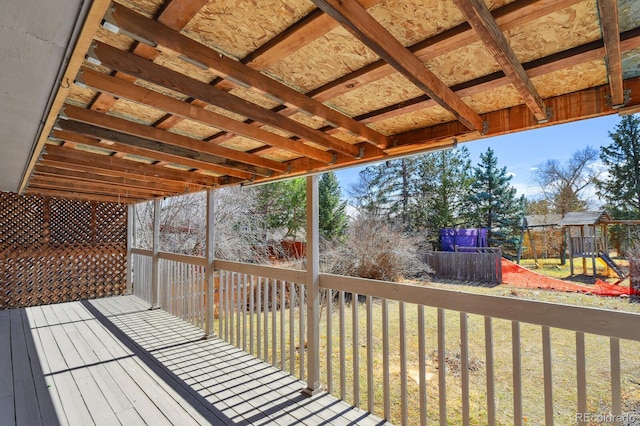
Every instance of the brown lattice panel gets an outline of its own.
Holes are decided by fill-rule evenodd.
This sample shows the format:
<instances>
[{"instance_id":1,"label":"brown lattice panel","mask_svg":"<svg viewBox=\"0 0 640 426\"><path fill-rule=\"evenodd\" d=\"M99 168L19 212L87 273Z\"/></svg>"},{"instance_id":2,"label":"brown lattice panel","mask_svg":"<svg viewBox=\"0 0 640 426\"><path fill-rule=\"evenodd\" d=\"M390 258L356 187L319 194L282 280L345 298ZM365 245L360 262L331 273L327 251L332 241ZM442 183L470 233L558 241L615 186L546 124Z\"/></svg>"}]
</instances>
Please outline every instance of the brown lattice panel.
<instances>
[{"instance_id":1,"label":"brown lattice panel","mask_svg":"<svg viewBox=\"0 0 640 426\"><path fill-rule=\"evenodd\" d=\"M0 192L0 309L38 305L121 294L125 290L127 206L121 204L70 200L32 195L22 196L14 193Z\"/></svg>"}]
</instances>

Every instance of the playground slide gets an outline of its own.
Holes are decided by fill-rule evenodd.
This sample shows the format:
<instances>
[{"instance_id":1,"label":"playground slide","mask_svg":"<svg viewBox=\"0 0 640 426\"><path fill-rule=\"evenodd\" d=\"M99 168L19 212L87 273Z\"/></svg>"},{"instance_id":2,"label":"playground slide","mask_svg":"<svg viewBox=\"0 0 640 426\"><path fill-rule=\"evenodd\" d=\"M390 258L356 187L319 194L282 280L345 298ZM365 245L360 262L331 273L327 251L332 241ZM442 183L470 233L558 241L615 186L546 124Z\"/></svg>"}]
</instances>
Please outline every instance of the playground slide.
<instances>
[{"instance_id":1,"label":"playground slide","mask_svg":"<svg viewBox=\"0 0 640 426\"><path fill-rule=\"evenodd\" d=\"M623 278L624 274L620 269L613 259L610 258L606 253L602 252L598 252L598 256L601 261L608 267L616 273L618 277Z\"/></svg>"},{"instance_id":2,"label":"playground slide","mask_svg":"<svg viewBox=\"0 0 640 426\"><path fill-rule=\"evenodd\" d=\"M542 275L502 258L503 283L520 287L544 289L566 292L571 292L588 293L601 296L609 296L634 295L632 294L640 295L640 292L626 287L607 283L598 279L593 286L582 285Z\"/></svg>"}]
</instances>

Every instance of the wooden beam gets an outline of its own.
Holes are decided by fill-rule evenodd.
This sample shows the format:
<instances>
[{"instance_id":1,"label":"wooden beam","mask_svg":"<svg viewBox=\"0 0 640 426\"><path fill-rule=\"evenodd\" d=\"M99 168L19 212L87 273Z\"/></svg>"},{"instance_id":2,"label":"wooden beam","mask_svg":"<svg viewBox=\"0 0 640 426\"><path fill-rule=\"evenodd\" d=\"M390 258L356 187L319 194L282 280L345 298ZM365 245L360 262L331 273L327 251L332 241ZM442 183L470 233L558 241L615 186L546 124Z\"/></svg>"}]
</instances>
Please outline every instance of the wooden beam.
<instances>
[{"instance_id":1,"label":"wooden beam","mask_svg":"<svg viewBox=\"0 0 640 426\"><path fill-rule=\"evenodd\" d=\"M566 8L583 0L517 0L492 12L492 15L503 32L510 29L534 20L546 15ZM315 99L324 102L393 74L397 71L384 61L380 60L363 67L312 91L307 94ZM466 22L413 45L408 49L423 61L427 61L478 41L478 36L468 24Z\"/></svg>"},{"instance_id":2,"label":"wooden beam","mask_svg":"<svg viewBox=\"0 0 640 426\"><path fill-rule=\"evenodd\" d=\"M179 148L163 146L161 143L140 138L74 121L69 120L60 122L61 131L54 131L53 136L58 139L76 144L80 144L115 151L114 155L121 158L123 154L129 154L164 162L197 169L202 171L206 170L219 174L233 176L244 180L251 179L255 174L248 171L238 170L212 164L206 161L208 159L206 154L199 154L198 158L185 157L183 152ZM110 142L104 144L103 139ZM266 172L265 176L270 175Z\"/></svg>"},{"instance_id":3,"label":"wooden beam","mask_svg":"<svg viewBox=\"0 0 640 426\"><path fill-rule=\"evenodd\" d=\"M480 116L467 105L433 73L412 53L406 48L356 2L342 2L338 0L313 0L317 6L335 19L345 28L408 79L456 117L459 121L472 130L484 133L484 123Z\"/></svg>"},{"instance_id":4,"label":"wooden beam","mask_svg":"<svg viewBox=\"0 0 640 426\"><path fill-rule=\"evenodd\" d=\"M182 155L188 158L201 159L205 162L267 176L270 172L265 169L283 172L287 171L287 165L276 161L263 158L237 150L205 142L185 136L169 132L142 124L67 104L60 113L73 120L97 126L146 140L156 141L177 148L176 155ZM131 143L120 140L113 141L132 144L135 140L131 138ZM64 120L60 120L59 125L64 127Z\"/></svg>"},{"instance_id":5,"label":"wooden beam","mask_svg":"<svg viewBox=\"0 0 640 426\"><path fill-rule=\"evenodd\" d=\"M618 9L618 0L597 0L600 17L600 21L606 55L607 70L611 94L611 104L616 108L624 107L625 99L623 87L623 74L622 69L620 31Z\"/></svg>"},{"instance_id":6,"label":"wooden beam","mask_svg":"<svg viewBox=\"0 0 640 426\"><path fill-rule=\"evenodd\" d=\"M547 99L547 104L553 108L554 114L550 121L544 124L538 123L528 112L528 108L522 105L484 114L484 118L492 123L488 136L496 136L553 125L612 114L616 112L606 101L606 97L609 93L609 86L600 86ZM460 142L473 140L478 138L459 123L450 122L412 131L397 135L398 139L396 147L411 145L417 148L430 141L452 138L458 138ZM640 79L630 79L624 81L625 89L636 91L640 91ZM634 101L636 105L639 101Z\"/></svg>"},{"instance_id":7,"label":"wooden beam","mask_svg":"<svg viewBox=\"0 0 640 426\"><path fill-rule=\"evenodd\" d=\"M146 60L100 42L96 41L90 53L104 65L116 70L127 73L141 79L146 80L166 88L177 91L193 98L199 99L208 103L296 135L302 138L334 150L357 157L361 153L355 146L327 135L322 132L281 116L275 112L264 108L204 83Z\"/></svg>"},{"instance_id":8,"label":"wooden beam","mask_svg":"<svg viewBox=\"0 0 640 426\"><path fill-rule=\"evenodd\" d=\"M481 40L499 64L509 80L539 122L546 121L549 117L546 106L514 52L483 0L454 0L458 8L465 17L467 21L479 36Z\"/></svg>"},{"instance_id":9,"label":"wooden beam","mask_svg":"<svg viewBox=\"0 0 640 426\"><path fill-rule=\"evenodd\" d=\"M168 27L172 28L179 31L202 9L207 0L168 0L158 15L157 20ZM90 105L90 109L102 112L107 112L113 105L117 99L106 93L98 93ZM159 51L152 47L136 41L130 51L134 54L152 61L159 55ZM116 72L115 75L120 78L127 80L131 80L130 76Z\"/></svg>"},{"instance_id":10,"label":"wooden beam","mask_svg":"<svg viewBox=\"0 0 640 426\"><path fill-rule=\"evenodd\" d=\"M522 64L528 75L532 78L603 58L605 54L604 45L602 39L592 42ZM388 106L356 117L360 121L368 123L374 123L438 105L432 99L424 95L416 98L404 101L398 104ZM504 86L510 83L502 71L450 87L462 98ZM640 48L640 27L620 34L621 42L621 49L625 51Z\"/></svg>"},{"instance_id":11,"label":"wooden beam","mask_svg":"<svg viewBox=\"0 0 640 426\"><path fill-rule=\"evenodd\" d=\"M230 118L176 99L87 68L82 68L77 78L78 82L101 91L142 104L148 105L162 110L179 117L185 118L259 141L273 147L281 149L329 163L333 161L332 153L306 145L299 141L292 140L251 125Z\"/></svg>"},{"instance_id":12,"label":"wooden beam","mask_svg":"<svg viewBox=\"0 0 640 426\"><path fill-rule=\"evenodd\" d=\"M65 168L54 165L38 164L34 171L34 176L41 176L45 177L52 176L60 176L87 182L114 184L119 186L132 188L162 191L168 193L175 193L196 192L202 190L202 187L187 183L173 183L152 181L120 176L114 176L92 172Z\"/></svg>"},{"instance_id":13,"label":"wooden beam","mask_svg":"<svg viewBox=\"0 0 640 426\"><path fill-rule=\"evenodd\" d=\"M121 5L115 3L107 17L116 25L142 37L153 41L158 44L158 48L178 58L186 57L190 60L208 67L222 77L241 82L255 91L275 98L290 107L299 108L358 135L364 140L382 148L388 143L386 136L319 102L241 63L215 51L202 44Z\"/></svg>"},{"instance_id":14,"label":"wooden beam","mask_svg":"<svg viewBox=\"0 0 640 426\"><path fill-rule=\"evenodd\" d=\"M111 184L101 184L93 182L87 182L73 179L69 179L61 176L49 176L33 175L30 182L30 187L36 187L44 189L52 189L74 191L78 191L105 195L118 196L127 198L131 197L147 199L162 196L171 195L170 191L146 190L138 189Z\"/></svg>"},{"instance_id":15,"label":"wooden beam","mask_svg":"<svg viewBox=\"0 0 640 426\"><path fill-rule=\"evenodd\" d=\"M29 186L26 190L27 193L33 194L37 194L54 197L59 197L71 199L76 199L89 201L112 202L124 204L130 204L145 201L147 199L132 197L125 197L87 193L76 191L57 190L45 188L33 187Z\"/></svg>"},{"instance_id":16,"label":"wooden beam","mask_svg":"<svg viewBox=\"0 0 640 426\"><path fill-rule=\"evenodd\" d=\"M186 182L204 186L205 187L215 187L222 181L219 178L198 173L185 171L123 159L97 154L79 151L74 149L51 145L47 145L46 149L46 153L43 158L42 164L48 164L48 161L53 161L71 166L79 165L89 167L88 170L100 173L108 173L118 172L117 176L121 176L124 172L126 177L135 177L139 179L147 179L154 180L158 179L171 181L174 183Z\"/></svg>"}]
</instances>

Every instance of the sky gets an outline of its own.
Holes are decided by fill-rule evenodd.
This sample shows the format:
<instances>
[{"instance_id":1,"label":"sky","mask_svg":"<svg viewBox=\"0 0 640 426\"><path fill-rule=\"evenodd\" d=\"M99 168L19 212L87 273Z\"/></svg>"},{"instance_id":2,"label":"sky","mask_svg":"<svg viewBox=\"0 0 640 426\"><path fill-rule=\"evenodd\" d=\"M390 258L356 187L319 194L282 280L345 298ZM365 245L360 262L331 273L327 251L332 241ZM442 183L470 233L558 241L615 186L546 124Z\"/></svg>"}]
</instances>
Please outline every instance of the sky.
<instances>
[{"instance_id":1,"label":"sky","mask_svg":"<svg viewBox=\"0 0 640 426\"><path fill-rule=\"evenodd\" d=\"M613 131L616 125L621 119L618 115L611 115L603 117L594 118L501 136L493 137L461 144L469 149L472 165L477 165L480 160L480 154L485 152L489 146L493 149L498 160L499 167L507 167L507 173L513 176L510 183L518 190L518 195L523 194L529 198L535 198L540 193L532 178L532 169L549 159L567 160L577 151L589 146L598 149L611 143L608 132ZM348 197L346 190L358 180L358 172L365 167L353 167L336 171L344 197Z\"/></svg>"}]
</instances>

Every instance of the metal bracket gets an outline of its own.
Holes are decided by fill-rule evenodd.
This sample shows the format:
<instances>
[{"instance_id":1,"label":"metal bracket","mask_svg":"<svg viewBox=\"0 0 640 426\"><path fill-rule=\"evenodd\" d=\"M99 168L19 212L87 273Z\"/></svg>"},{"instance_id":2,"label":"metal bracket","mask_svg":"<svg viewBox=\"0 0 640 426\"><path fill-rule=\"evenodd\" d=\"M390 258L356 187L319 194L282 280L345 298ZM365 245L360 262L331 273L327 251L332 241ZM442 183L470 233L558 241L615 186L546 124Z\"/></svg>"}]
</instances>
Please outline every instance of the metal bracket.
<instances>
[{"instance_id":1,"label":"metal bracket","mask_svg":"<svg viewBox=\"0 0 640 426\"><path fill-rule=\"evenodd\" d=\"M334 153L336 152L332 153L332 159L330 163L328 164L331 165L332 165L336 163L338 159L338 157L336 153Z\"/></svg>"},{"instance_id":2,"label":"metal bracket","mask_svg":"<svg viewBox=\"0 0 640 426\"><path fill-rule=\"evenodd\" d=\"M612 105L611 95L605 95L605 99L608 106L613 109L619 109L624 107L630 102L631 98L631 90L626 88L623 92L623 103L618 105Z\"/></svg>"},{"instance_id":3,"label":"metal bracket","mask_svg":"<svg viewBox=\"0 0 640 426\"><path fill-rule=\"evenodd\" d=\"M92 42L87 52L86 56L85 56L87 61L92 64L99 66L101 65L101 61L98 58L97 54L95 53L95 49L98 45L94 42Z\"/></svg>"},{"instance_id":4,"label":"metal bracket","mask_svg":"<svg viewBox=\"0 0 640 426\"><path fill-rule=\"evenodd\" d=\"M486 135L488 133L489 129L489 122L485 120L483 123L481 133L482 135Z\"/></svg>"},{"instance_id":5,"label":"metal bracket","mask_svg":"<svg viewBox=\"0 0 640 426\"><path fill-rule=\"evenodd\" d=\"M357 160L362 159L364 156L365 150L362 146L359 151L359 155L354 158Z\"/></svg>"},{"instance_id":6,"label":"metal bracket","mask_svg":"<svg viewBox=\"0 0 640 426\"><path fill-rule=\"evenodd\" d=\"M548 107L550 106L546 107L546 118L542 120L538 120L538 124L542 124L547 123L550 121L552 116L553 116L553 112L552 107Z\"/></svg>"}]
</instances>

